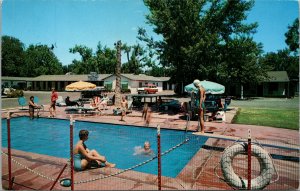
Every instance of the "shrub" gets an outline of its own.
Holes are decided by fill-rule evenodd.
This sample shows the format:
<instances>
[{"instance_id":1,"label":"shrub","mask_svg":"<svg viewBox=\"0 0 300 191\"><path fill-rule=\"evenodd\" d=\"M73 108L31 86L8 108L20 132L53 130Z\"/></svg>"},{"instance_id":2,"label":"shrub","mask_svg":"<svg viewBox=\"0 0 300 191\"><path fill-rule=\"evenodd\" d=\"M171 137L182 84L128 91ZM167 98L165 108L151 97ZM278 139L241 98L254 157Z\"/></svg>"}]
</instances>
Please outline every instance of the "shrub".
<instances>
[{"instance_id":1,"label":"shrub","mask_svg":"<svg viewBox=\"0 0 300 191\"><path fill-rule=\"evenodd\" d=\"M129 89L121 89L121 93L131 93L131 90Z\"/></svg>"},{"instance_id":2,"label":"shrub","mask_svg":"<svg viewBox=\"0 0 300 191\"><path fill-rule=\"evenodd\" d=\"M19 97L23 97L24 96L24 92L21 90L12 90L10 94L9 94L6 96L12 98Z\"/></svg>"}]
</instances>

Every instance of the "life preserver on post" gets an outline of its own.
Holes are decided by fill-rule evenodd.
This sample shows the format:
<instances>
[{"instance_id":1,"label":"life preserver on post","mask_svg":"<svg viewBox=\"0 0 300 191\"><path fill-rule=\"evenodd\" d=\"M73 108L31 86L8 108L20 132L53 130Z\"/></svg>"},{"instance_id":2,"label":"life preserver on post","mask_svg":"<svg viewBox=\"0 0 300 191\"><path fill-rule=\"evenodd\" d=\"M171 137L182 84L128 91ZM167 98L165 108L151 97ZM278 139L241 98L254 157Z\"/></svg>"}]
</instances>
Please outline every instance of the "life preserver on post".
<instances>
[{"instance_id":1,"label":"life preserver on post","mask_svg":"<svg viewBox=\"0 0 300 191\"><path fill-rule=\"evenodd\" d=\"M248 184L248 180L244 179L243 179L237 175L234 171L232 166L232 162L235 156L239 154L243 154L247 153L247 148L248 144L246 143L237 143L225 149L223 156L222 154L221 163L221 169L224 177L227 183L228 183L232 186L239 189L246 189ZM255 178L251 179L251 189L262 189L266 187L270 182L275 171L275 167L274 166L271 158L269 154L261 147L255 144L251 145L251 155L256 157L260 164L260 175Z\"/></svg>"}]
</instances>

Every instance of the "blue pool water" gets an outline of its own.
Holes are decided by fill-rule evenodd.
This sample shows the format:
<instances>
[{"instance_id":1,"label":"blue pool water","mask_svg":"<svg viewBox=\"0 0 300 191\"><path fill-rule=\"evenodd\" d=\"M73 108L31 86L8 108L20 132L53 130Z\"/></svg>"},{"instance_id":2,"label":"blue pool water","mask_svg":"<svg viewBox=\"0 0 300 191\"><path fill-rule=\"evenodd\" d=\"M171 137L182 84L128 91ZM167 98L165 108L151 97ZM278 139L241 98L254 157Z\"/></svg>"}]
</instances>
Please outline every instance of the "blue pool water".
<instances>
[{"instance_id":1,"label":"blue pool water","mask_svg":"<svg viewBox=\"0 0 300 191\"><path fill-rule=\"evenodd\" d=\"M117 168L121 169L125 169L133 166L150 158L152 156L137 155L133 155L135 146L143 146L144 141L148 140L151 144L151 148L157 153L157 133L156 129L131 126L125 126L109 124L76 121L74 125L74 145L79 139L78 134L81 129L86 129L90 132L89 137L86 143L89 149L95 149L107 158L107 160L117 164ZM11 147L15 149L63 158L70 158L70 153L69 148L70 144L69 137L69 130L70 124L69 120L50 119L42 118L31 120L27 117L11 118ZM182 131L170 130L161 129L161 148L163 152L185 140L187 135L191 139L187 143L162 157L162 176L176 177L194 155L201 147L207 139L202 137L192 135L190 132L186 134ZM149 163L135 169L137 171L153 174L157 174L157 158ZM6 119L2 119L2 147L7 147L7 124Z\"/></svg>"}]
</instances>

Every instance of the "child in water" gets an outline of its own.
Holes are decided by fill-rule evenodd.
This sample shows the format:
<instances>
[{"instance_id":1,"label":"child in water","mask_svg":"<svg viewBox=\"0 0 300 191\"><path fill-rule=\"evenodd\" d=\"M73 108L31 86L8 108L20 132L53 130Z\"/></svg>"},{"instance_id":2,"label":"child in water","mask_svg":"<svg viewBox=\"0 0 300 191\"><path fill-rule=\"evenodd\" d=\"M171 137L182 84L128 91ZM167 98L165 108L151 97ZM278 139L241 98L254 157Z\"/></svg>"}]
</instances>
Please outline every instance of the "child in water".
<instances>
[{"instance_id":1,"label":"child in water","mask_svg":"<svg viewBox=\"0 0 300 191\"><path fill-rule=\"evenodd\" d=\"M151 150L151 146L149 142L150 141L145 141L143 149L141 146L136 146L134 149L135 151L133 155L153 155L154 153L152 149Z\"/></svg>"}]
</instances>

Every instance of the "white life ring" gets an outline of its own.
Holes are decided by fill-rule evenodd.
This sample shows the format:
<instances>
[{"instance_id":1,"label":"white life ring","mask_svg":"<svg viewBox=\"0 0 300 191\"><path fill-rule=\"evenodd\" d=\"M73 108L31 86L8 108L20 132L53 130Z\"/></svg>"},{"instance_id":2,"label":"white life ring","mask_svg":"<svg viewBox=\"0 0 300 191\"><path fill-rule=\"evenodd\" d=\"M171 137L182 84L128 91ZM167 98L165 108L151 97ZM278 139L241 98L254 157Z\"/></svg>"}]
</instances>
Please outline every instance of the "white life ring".
<instances>
[{"instance_id":1,"label":"white life ring","mask_svg":"<svg viewBox=\"0 0 300 191\"><path fill-rule=\"evenodd\" d=\"M223 156L222 154L221 163L221 167L223 175L226 181L227 182L232 186L239 189L243 189L247 188L248 182L248 180L243 179L236 174L233 169L232 164L233 159L236 155L240 154L247 153L247 148L248 144L246 143L238 143L240 144L235 144L225 149ZM275 167L274 166L271 158L269 154L264 149L257 145L251 145L251 155L255 156L258 160L260 164L260 175L253 179L251 179L251 189L262 189L267 186L270 182L275 171Z\"/></svg>"}]
</instances>

